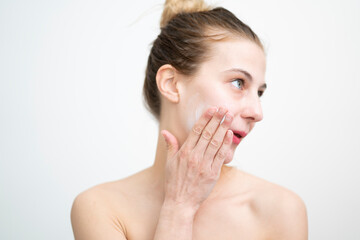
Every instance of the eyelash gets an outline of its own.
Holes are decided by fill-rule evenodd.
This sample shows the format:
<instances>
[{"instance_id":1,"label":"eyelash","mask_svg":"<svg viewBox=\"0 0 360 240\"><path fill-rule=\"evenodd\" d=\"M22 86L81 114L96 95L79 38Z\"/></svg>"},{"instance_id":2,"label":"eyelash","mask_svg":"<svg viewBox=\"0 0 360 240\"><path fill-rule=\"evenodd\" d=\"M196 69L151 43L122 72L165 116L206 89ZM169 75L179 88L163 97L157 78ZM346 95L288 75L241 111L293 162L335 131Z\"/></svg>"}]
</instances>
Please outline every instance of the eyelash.
<instances>
[{"instance_id":1,"label":"eyelash","mask_svg":"<svg viewBox=\"0 0 360 240\"><path fill-rule=\"evenodd\" d=\"M239 79L235 79L231 82L234 83L232 82L237 82L237 83L241 82L241 89L244 85L245 83L246 82L242 79L237 78ZM261 97L263 95L264 91L258 91L258 96Z\"/></svg>"}]
</instances>

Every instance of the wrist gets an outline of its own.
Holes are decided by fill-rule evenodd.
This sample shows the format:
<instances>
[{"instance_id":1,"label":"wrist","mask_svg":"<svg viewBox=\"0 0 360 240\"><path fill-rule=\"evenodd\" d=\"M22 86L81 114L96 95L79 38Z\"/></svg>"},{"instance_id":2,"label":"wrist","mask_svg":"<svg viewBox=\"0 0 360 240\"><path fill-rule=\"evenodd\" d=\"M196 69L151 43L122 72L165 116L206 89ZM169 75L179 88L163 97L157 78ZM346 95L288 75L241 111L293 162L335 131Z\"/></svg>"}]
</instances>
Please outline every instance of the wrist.
<instances>
[{"instance_id":1,"label":"wrist","mask_svg":"<svg viewBox=\"0 0 360 240\"><path fill-rule=\"evenodd\" d=\"M162 212L167 214L169 215L173 215L183 219L193 219L199 207L186 203L180 203L173 200L166 199L163 204L162 207Z\"/></svg>"}]
</instances>

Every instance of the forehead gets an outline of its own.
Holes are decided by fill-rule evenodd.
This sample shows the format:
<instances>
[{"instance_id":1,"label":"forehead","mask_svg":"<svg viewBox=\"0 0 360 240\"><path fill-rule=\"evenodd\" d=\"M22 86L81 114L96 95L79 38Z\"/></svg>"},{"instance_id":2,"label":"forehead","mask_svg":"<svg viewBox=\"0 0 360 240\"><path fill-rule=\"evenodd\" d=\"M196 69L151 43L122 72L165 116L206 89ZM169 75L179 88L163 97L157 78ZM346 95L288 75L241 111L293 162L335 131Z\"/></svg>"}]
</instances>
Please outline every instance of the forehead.
<instances>
[{"instance_id":1,"label":"forehead","mask_svg":"<svg viewBox=\"0 0 360 240\"><path fill-rule=\"evenodd\" d=\"M213 41L209 43L209 50L208 54L209 58L200 65L198 74L201 74L206 72L208 73L212 72L214 74L232 69L237 68L243 69L248 72L252 75L255 81L264 82L264 78L266 67L266 61L264 51L255 43L249 40L235 37L231 38L227 38L219 41Z\"/></svg>"}]
</instances>

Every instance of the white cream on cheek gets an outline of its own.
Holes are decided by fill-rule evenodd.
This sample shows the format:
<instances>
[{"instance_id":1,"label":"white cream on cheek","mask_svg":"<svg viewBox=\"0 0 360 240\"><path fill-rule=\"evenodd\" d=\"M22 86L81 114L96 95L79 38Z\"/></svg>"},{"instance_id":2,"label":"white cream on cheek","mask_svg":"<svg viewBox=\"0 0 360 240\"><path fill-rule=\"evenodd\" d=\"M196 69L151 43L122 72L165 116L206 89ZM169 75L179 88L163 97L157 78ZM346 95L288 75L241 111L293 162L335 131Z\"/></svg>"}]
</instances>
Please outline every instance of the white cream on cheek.
<instances>
[{"instance_id":1,"label":"white cream on cheek","mask_svg":"<svg viewBox=\"0 0 360 240\"><path fill-rule=\"evenodd\" d=\"M200 118L205 111L209 108L214 106L218 108L220 107L224 107L230 110L228 107L230 105L226 103L219 105L217 105L206 103L201 98L199 93L197 93L189 100L187 108L187 129L188 133L190 132L195 124ZM224 117L221 122L222 123L224 119Z\"/></svg>"},{"instance_id":2,"label":"white cream on cheek","mask_svg":"<svg viewBox=\"0 0 360 240\"><path fill-rule=\"evenodd\" d=\"M206 109L208 107L210 107L202 101L202 100L199 93L197 93L189 100L187 110L187 131L190 132L193 127L197 121L198 121L202 114Z\"/></svg>"}]
</instances>

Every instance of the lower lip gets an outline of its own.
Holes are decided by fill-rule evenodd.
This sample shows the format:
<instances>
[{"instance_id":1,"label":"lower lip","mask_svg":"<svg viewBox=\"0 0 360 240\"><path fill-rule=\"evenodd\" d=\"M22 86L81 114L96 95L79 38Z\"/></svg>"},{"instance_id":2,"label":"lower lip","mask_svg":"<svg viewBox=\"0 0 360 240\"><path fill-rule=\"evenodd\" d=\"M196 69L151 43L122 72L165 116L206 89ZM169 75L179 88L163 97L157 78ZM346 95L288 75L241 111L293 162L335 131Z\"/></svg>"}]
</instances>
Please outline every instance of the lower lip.
<instances>
[{"instance_id":1,"label":"lower lip","mask_svg":"<svg viewBox=\"0 0 360 240\"><path fill-rule=\"evenodd\" d=\"M239 144L241 142L242 138L239 138L235 135L233 135L233 143L235 144Z\"/></svg>"}]
</instances>

